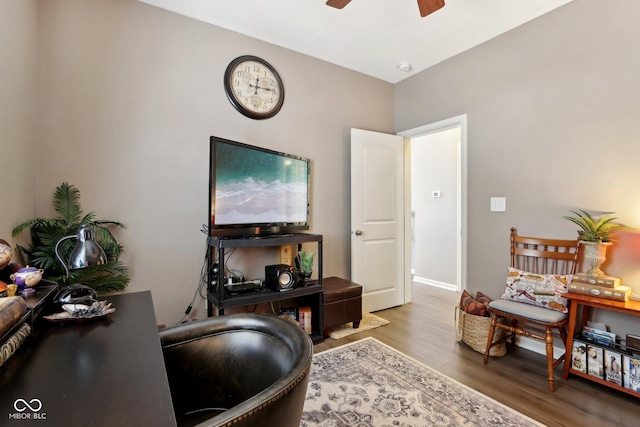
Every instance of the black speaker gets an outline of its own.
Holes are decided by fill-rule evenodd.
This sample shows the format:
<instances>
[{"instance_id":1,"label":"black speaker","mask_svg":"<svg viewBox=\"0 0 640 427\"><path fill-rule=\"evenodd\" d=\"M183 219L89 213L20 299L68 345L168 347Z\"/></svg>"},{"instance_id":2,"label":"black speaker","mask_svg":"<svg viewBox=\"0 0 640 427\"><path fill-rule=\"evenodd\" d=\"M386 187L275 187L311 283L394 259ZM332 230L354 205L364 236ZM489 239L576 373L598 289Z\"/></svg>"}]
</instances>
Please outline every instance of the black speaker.
<instances>
[{"instance_id":1,"label":"black speaker","mask_svg":"<svg viewBox=\"0 0 640 427\"><path fill-rule=\"evenodd\" d=\"M211 267L210 271L209 272L209 280L210 278L209 286L209 290L214 291L218 290L217 289L218 283L219 263L214 263Z\"/></svg>"},{"instance_id":2,"label":"black speaker","mask_svg":"<svg viewBox=\"0 0 640 427\"><path fill-rule=\"evenodd\" d=\"M283 264L278 264L276 265L271 265L265 266L265 285L270 289L274 291L284 291L293 289L297 283L295 269L291 266Z\"/></svg>"}]
</instances>

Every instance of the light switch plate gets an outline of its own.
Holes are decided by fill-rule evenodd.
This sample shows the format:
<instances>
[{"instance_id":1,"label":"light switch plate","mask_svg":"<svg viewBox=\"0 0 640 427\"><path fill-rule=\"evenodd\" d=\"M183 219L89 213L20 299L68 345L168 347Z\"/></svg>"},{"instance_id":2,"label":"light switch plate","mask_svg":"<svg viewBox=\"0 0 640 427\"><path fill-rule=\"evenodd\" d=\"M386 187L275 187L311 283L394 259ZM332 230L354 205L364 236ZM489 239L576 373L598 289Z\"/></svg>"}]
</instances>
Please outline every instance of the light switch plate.
<instances>
[{"instance_id":1,"label":"light switch plate","mask_svg":"<svg viewBox=\"0 0 640 427\"><path fill-rule=\"evenodd\" d=\"M490 202L490 211L495 212L505 212L506 210L506 198L504 197L491 197Z\"/></svg>"}]
</instances>

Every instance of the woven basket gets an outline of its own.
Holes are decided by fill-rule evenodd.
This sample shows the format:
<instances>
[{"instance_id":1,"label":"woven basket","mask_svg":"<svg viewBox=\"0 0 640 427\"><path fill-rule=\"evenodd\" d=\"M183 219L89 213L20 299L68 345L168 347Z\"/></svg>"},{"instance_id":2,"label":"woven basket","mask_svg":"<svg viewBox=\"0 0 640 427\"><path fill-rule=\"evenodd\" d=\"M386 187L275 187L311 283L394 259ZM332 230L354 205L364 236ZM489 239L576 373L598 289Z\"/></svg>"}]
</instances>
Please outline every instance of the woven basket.
<instances>
[{"instance_id":1,"label":"woven basket","mask_svg":"<svg viewBox=\"0 0 640 427\"><path fill-rule=\"evenodd\" d=\"M455 312L456 337L458 341L462 341L476 351L483 354L485 353L491 319L490 317L472 315L462 310L459 305L456 305ZM499 357L506 355L506 346L504 342L491 347L489 354L490 356ZM493 339L493 344L504 337L506 331L500 328L496 328ZM504 319L498 319L500 323Z\"/></svg>"}]
</instances>

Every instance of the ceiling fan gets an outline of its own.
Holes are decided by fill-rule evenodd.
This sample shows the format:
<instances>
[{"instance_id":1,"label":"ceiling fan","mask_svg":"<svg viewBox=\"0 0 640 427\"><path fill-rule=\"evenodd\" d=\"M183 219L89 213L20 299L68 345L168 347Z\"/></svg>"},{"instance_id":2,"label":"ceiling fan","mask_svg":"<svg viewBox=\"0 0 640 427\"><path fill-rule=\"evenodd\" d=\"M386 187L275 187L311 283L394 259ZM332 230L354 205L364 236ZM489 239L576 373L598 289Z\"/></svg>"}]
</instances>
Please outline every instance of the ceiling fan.
<instances>
[{"instance_id":1,"label":"ceiling fan","mask_svg":"<svg viewBox=\"0 0 640 427\"><path fill-rule=\"evenodd\" d=\"M417 0L420 12L421 17L424 17L442 8L445 4L445 0ZM344 8L352 0L327 0L326 5L339 9Z\"/></svg>"}]
</instances>

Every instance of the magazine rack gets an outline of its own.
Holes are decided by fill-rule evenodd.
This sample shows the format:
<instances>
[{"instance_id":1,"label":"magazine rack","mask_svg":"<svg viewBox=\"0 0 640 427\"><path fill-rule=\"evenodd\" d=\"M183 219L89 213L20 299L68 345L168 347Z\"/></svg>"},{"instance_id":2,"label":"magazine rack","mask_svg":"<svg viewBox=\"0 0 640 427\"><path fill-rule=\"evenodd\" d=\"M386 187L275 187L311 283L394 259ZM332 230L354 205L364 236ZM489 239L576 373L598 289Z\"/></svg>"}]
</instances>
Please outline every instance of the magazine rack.
<instances>
[{"instance_id":1,"label":"magazine rack","mask_svg":"<svg viewBox=\"0 0 640 427\"><path fill-rule=\"evenodd\" d=\"M576 331L580 331L582 326L585 326L591 309L594 308L617 312L635 316L640 316L640 302L631 300L624 302L594 297L572 293L568 293L564 296L571 301L569 316L568 335L566 344L566 348L569 353L573 347L573 343ZM563 372L563 379L567 379L569 374L573 374L629 394L636 397L640 397L640 393L620 385L615 384L604 379L601 379L584 372L572 368L571 363L571 357L565 357ZM580 323L578 323L578 317L580 317Z\"/></svg>"}]
</instances>

